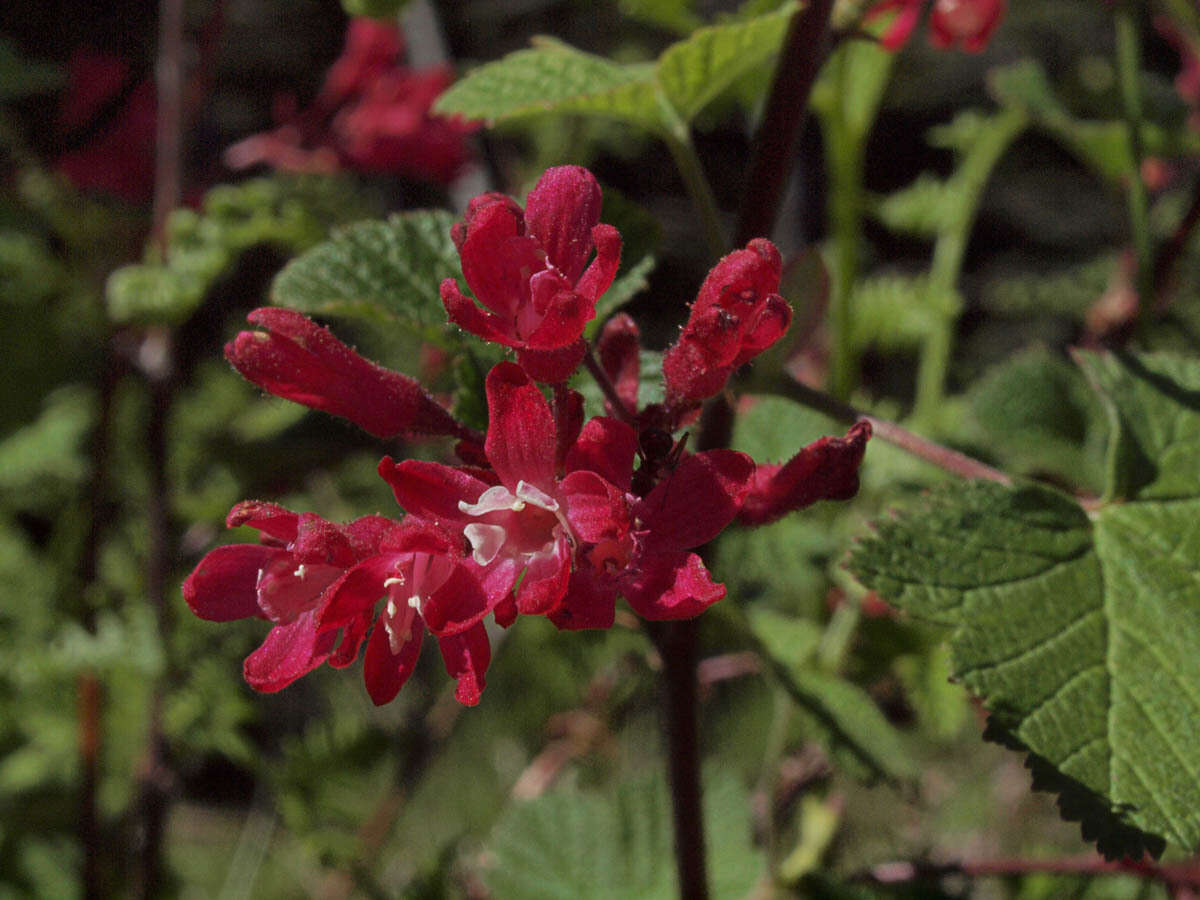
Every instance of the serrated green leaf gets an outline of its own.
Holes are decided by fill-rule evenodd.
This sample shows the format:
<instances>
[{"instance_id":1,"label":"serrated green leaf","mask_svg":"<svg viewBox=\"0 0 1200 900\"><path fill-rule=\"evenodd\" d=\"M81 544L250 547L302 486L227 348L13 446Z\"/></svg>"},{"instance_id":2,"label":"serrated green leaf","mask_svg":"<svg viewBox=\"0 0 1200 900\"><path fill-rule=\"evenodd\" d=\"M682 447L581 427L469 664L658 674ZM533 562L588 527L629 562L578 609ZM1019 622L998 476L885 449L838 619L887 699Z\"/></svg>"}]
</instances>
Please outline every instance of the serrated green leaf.
<instances>
[{"instance_id":1,"label":"serrated green leaf","mask_svg":"<svg viewBox=\"0 0 1200 900\"><path fill-rule=\"evenodd\" d=\"M657 79L666 97L683 121L690 121L710 102L747 73L766 64L776 54L797 5L788 3L772 13L748 20L723 24L699 29L688 38L667 48L659 58L656 68Z\"/></svg>"},{"instance_id":2,"label":"serrated green leaf","mask_svg":"<svg viewBox=\"0 0 1200 900\"><path fill-rule=\"evenodd\" d=\"M786 4L780 9L759 17L699 29L685 39L669 46L654 63L619 64L546 37L535 39L533 48L516 52L474 70L439 97L434 109L444 115L457 115L491 124L537 115L570 113L613 117L659 134L678 132L680 122L688 123L711 101L751 71L764 65L777 51L796 4Z\"/></svg>"},{"instance_id":3,"label":"serrated green leaf","mask_svg":"<svg viewBox=\"0 0 1200 900\"><path fill-rule=\"evenodd\" d=\"M850 300L853 313L851 334L854 345L862 349L872 345L887 349L917 348L945 319L956 317L962 302L957 292L940 292L933 289L928 278L894 274L883 274L860 280L855 286Z\"/></svg>"},{"instance_id":4,"label":"serrated green leaf","mask_svg":"<svg viewBox=\"0 0 1200 900\"><path fill-rule=\"evenodd\" d=\"M456 115L493 124L523 117L556 113L584 113L614 117L654 131L662 127L662 122L653 84L653 67L649 64L622 65L575 49L561 42L543 38L536 41L533 48L516 52L473 70L438 98L434 109L442 115Z\"/></svg>"},{"instance_id":5,"label":"serrated green leaf","mask_svg":"<svg viewBox=\"0 0 1200 900\"><path fill-rule=\"evenodd\" d=\"M878 200L873 210L876 217L892 231L928 237L936 236L952 224L949 210L953 203L954 187L942 179L929 173L922 173L911 185Z\"/></svg>"},{"instance_id":6,"label":"serrated green leaf","mask_svg":"<svg viewBox=\"0 0 1200 900\"><path fill-rule=\"evenodd\" d=\"M678 896L672 849L669 796L662 780L625 782L609 793L562 790L511 806L497 823L490 842L496 865L486 876L494 895L519 900L593 900L630 897L665 900ZM704 804L713 898L743 898L763 875L763 853L753 845L747 794L730 775L715 773L705 780Z\"/></svg>"},{"instance_id":7,"label":"serrated green leaf","mask_svg":"<svg viewBox=\"0 0 1200 900\"><path fill-rule=\"evenodd\" d=\"M1005 272L984 287L982 301L988 309L998 314L1015 316L1060 315L1082 320L1086 312L1108 288L1118 267L1118 260L1114 255L1105 254L1088 261L1045 275Z\"/></svg>"},{"instance_id":8,"label":"serrated green leaf","mask_svg":"<svg viewBox=\"0 0 1200 900\"><path fill-rule=\"evenodd\" d=\"M449 235L456 218L451 214L437 209L396 214L385 221L376 220L357 223L335 233L332 238L289 263L276 277L271 290L272 301L314 316L342 316L395 323L427 339L444 343L446 317L438 289L444 278L463 278L458 253Z\"/></svg>"},{"instance_id":9,"label":"serrated green leaf","mask_svg":"<svg viewBox=\"0 0 1200 900\"><path fill-rule=\"evenodd\" d=\"M190 315L220 278L231 271L243 252L257 245L270 244L293 250L302 250L320 241L331 224L363 215L364 209L342 179L280 177L257 179L234 185L220 185L207 192L200 213L185 208L172 213L167 225L168 247L164 261L152 250L150 262L118 268L109 278L106 289L109 314L117 322L176 323Z\"/></svg>"},{"instance_id":10,"label":"serrated green leaf","mask_svg":"<svg viewBox=\"0 0 1200 900\"><path fill-rule=\"evenodd\" d=\"M992 369L971 387L968 396L971 414L981 432L980 439L1013 472L1026 475L1053 475L1060 484L1099 490L1103 480L1103 459L1108 430L1102 405L1077 368L1045 348L1035 347Z\"/></svg>"},{"instance_id":11,"label":"serrated green leaf","mask_svg":"<svg viewBox=\"0 0 1200 900\"><path fill-rule=\"evenodd\" d=\"M851 556L850 567L862 582L909 612L951 625L955 674L993 710L992 735L1029 751L1040 783L1062 792L1063 813L1082 820L1084 832L1108 855L1162 850L1164 840L1190 851L1200 845L1200 622L1200 531L1200 363L1169 356L1125 357L1088 355L1079 361L1106 399L1115 428L1110 452L1108 501L1088 515L1070 498L1041 487L1006 488L992 483L942 487L917 512L879 524L878 536L864 542Z\"/></svg>"}]
</instances>

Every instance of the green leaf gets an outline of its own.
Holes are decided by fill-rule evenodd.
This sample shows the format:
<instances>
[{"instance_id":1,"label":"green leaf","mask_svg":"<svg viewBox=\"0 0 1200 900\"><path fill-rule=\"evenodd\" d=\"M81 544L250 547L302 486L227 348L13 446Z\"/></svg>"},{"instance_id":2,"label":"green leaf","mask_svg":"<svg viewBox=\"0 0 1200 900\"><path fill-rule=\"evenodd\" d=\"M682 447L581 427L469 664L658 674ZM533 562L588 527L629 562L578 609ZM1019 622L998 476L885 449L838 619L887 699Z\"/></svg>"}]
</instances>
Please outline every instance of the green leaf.
<instances>
[{"instance_id":1,"label":"green leaf","mask_svg":"<svg viewBox=\"0 0 1200 900\"><path fill-rule=\"evenodd\" d=\"M653 256L648 255L638 260L626 272L619 276L597 302L595 317L588 326L589 336L597 330L601 324L622 306L649 286L648 276L655 268L657 261Z\"/></svg>"},{"instance_id":2,"label":"green leaf","mask_svg":"<svg viewBox=\"0 0 1200 900\"><path fill-rule=\"evenodd\" d=\"M436 112L494 123L531 116L570 113L613 117L656 133L678 133L680 122L689 123L706 105L748 73L763 66L776 54L796 5L791 3L756 18L703 28L667 48L654 63L621 64L579 50L551 38L536 38L533 48L516 52L472 71L441 96L435 106Z\"/></svg>"},{"instance_id":3,"label":"green leaf","mask_svg":"<svg viewBox=\"0 0 1200 900\"><path fill-rule=\"evenodd\" d=\"M686 35L702 25L702 21L694 12L692 0L619 0L619 8L622 15Z\"/></svg>"},{"instance_id":4,"label":"green leaf","mask_svg":"<svg viewBox=\"0 0 1200 900\"><path fill-rule=\"evenodd\" d=\"M894 274L883 274L863 279L855 285L851 300L853 314L851 335L855 346L863 348L873 345L887 349L900 349L917 347L945 321L956 316L962 302L957 292L941 292L934 290L928 278Z\"/></svg>"},{"instance_id":5,"label":"green leaf","mask_svg":"<svg viewBox=\"0 0 1200 900\"><path fill-rule=\"evenodd\" d=\"M1026 60L997 70L991 74L990 85L993 93L1001 103L1009 107L1024 109L1041 128L1056 137L1080 159L1105 178L1114 181L1123 179L1130 166L1128 142L1125 123L1117 120L1086 120L1075 117L1056 95L1043 68L1035 60ZM1169 157L1194 154L1200 146L1195 135L1182 133L1179 129L1167 130L1152 122L1142 121L1141 136L1146 154Z\"/></svg>"},{"instance_id":6,"label":"green leaf","mask_svg":"<svg viewBox=\"0 0 1200 900\"><path fill-rule=\"evenodd\" d=\"M1060 484L1099 490L1103 480L1103 457L1109 431L1102 404L1075 366L1043 347L1034 347L994 368L972 386L968 398L971 413L980 431L980 441L1012 471L1026 475L1052 475Z\"/></svg>"},{"instance_id":7,"label":"green leaf","mask_svg":"<svg viewBox=\"0 0 1200 900\"><path fill-rule=\"evenodd\" d=\"M670 800L663 780L625 782L609 793L562 790L511 806L497 823L489 843L496 865L486 876L493 895L518 900L595 900L618 897L670 900L678 895L672 850ZM764 866L763 852L754 846L747 795L730 775L714 773L706 782L704 796L707 847L710 853L711 885L713 898L742 898L759 882Z\"/></svg>"},{"instance_id":8,"label":"green leaf","mask_svg":"<svg viewBox=\"0 0 1200 900\"><path fill-rule=\"evenodd\" d=\"M907 187L881 198L873 208L874 215L890 230L925 237L934 237L951 226L952 220L949 210L953 203L953 186L941 178L925 172Z\"/></svg>"},{"instance_id":9,"label":"green leaf","mask_svg":"<svg viewBox=\"0 0 1200 900\"><path fill-rule=\"evenodd\" d=\"M346 14L352 17L367 17L388 20L394 20L409 4L412 0L341 0L341 4Z\"/></svg>"},{"instance_id":10,"label":"green leaf","mask_svg":"<svg viewBox=\"0 0 1200 900\"><path fill-rule=\"evenodd\" d=\"M878 524L878 533L853 552L849 565L859 579L908 612L950 625L955 675L993 711L988 736L1030 753L1036 786L1059 791L1063 815L1082 820L1084 834L1108 856L1161 852L1166 841L1193 852L1200 839L1200 553L1200 363L1168 356L1124 357L1085 354L1079 362L1108 405L1113 428L1105 504L1087 514L1070 498L1039 486L1007 488L992 483L941 487L916 512Z\"/></svg>"},{"instance_id":11,"label":"green leaf","mask_svg":"<svg viewBox=\"0 0 1200 900\"><path fill-rule=\"evenodd\" d=\"M322 239L330 225L365 213L344 180L312 177L298 178L281 177L257 179L233 186L221 185L207 192L201 212L184 209L172 213L167 225L168 245L165 261L152 256L149 262L118 268L110 277L106 288L109 314L117 322L179 323L193 312L220 278L231 272L243 252L257 245L271 244L291 250L303 250Z\"/></svg>"},{"instance_id":12,"label":"green leaf","mask_svg":"<svg viewBox=\"0 0 1200 900\"><path fill-rule=\"evenodd\" d=\"M59 67L49 63L33 62L21 56L14 44L6 39L0 39L0 102L8 102L30 96L47 93L61 87L65 81L65 74Z\"/></svg>"},{"instance_id":13,"label":"green leaf","mask_svg":"<svg viewBox=\"0 0 1200 900\"><path fill-rule=\"evenodd\" d=\"M274 302L311 315L350 317L398 324L428 340L445 343L446 319L438 288L445 278L463 278L458 254L449 234L456 217L446 211L428 210L393 215L390 219L361 222L337 231L332 238L289 263L275 278L271 293Z\"/></svg>"},{"instance_id":14,"label":"green leaf","mask_svg":"<svg viewBox=\"0 0 1200 900\"><path fill-rule=\"evenodd\" d=\"M685 121L690 121L710 102L747 73L767 65L777 52L797 5L789 2L772 13L744 21L727 23L699 29L688 38L667 48L659 58L656 69L657 81L678 115Z\"/></svg>"},{"instance_id":15,"label":"green leaf","mask_svg":"<svg viewBox=\"0 0 1200 900\"><path fill-rule=\"evenodd\" d=\"M439 97L434 109L442 115L454 115L491 124L531 116L558 113L586 113L617 118L653 130L660 129L662 122L653 84L653 66L649 64L622 65L578 50L552 39L540 38L532 49L518 51L472 71Z\"/></svg>"}]
</instances>

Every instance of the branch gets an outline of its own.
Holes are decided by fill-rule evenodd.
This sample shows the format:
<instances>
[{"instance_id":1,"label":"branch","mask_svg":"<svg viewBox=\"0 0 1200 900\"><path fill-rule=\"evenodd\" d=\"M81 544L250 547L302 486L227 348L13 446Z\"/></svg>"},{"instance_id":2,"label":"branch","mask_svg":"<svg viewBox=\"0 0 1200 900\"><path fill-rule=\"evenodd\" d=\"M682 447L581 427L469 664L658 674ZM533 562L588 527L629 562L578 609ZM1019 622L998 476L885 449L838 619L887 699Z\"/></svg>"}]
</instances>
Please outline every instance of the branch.
<instances>
[{"instance_id":1,"label":"branch","mask_svg":"<svg viewBox=\"0 0 1200 900\"><path fill-rule=\"evenodd\" d=\"M1057 859L1025 859L1021 858L969 861L940 865L929 863L901 861L885 863L873 867L857 879L881 884L897 884L941 878L952 875L964 875L968 877L1011 876L1038 873L1087 876L1108 875L1130 875L1160 883L1169 889L1200 889L1200 861L1161 865L1144 860L1125 859L1111 863L1098 856Z\"/></svg>"},{"instance_id":2,"label":"branch","mask_svg":"<svg viewBox=\"0 0 1200 900\"><path fill-rule=\"evenodd\" d=\"M795 157L797 140L806 115L809 95L828 51L829 22L834 0L812 0L791 19L764 114L753 141L752 154L735 229L734 247L741 247L755 237L767 237L773 232L786 185Z\"/></svg>"},{"instance_id":3,"label":"branch","mask_svg":"<svg viewBox=\"0 0 1200 900\"><path fill-rule=\"evenodd\" d=\"M860 411L850 405L800 383L789 380L786 384L786 393L804 405L824 413L848 425L863 421L870 422L875 436L913 455L962 478L988 480L1007 486L1012 486L1012 478L1006 473L960 452L921 437L897 424Z\"/></svg>"}]
</instances>

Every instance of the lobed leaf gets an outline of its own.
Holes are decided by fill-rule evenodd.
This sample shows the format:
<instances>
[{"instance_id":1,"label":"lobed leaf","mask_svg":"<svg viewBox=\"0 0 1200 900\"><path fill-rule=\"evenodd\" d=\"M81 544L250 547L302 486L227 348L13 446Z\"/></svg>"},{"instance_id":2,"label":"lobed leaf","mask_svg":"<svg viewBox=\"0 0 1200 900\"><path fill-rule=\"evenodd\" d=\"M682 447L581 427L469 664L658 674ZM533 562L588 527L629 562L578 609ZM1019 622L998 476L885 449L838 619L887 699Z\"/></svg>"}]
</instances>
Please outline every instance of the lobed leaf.
<instances>
[{"instance_id":1,"label":"lobed leaf","mask_svg":"<svg viewBox=\"0 0 1200 900\"><path fill-rule=\"evenodd\" d=\"M1200 845L1200 627L1200 383L1200 363L1167 356L1125 357L1083 354L1078 361L1107 404L1112 425L1106 501L1089 515L1071 498L1037 485L1009 488L989 483L941 487L919 510L879 524L877 536L860 544L849 565L860 580L906 611L950 625L954 673L993 713L987 736L1029 752L1036 787L1057 791L1063 815L1082 821L1084 835L1109 857L1161 853L1167 841L1192 852Z\"/></svg>"},{"instance_id":2,"label":"lobed leaf","mask_svg":"<svg viewBox=\"0 0 1200 900\"><path fill-rule=\"evenodd\" d=\"M473 70L439 97L434 109L442 115L454 115L491 124L531 116L555 113L587 113L612 117L654 130L662 125L653 85L653 67L649 64L619 64L602 57L580 51L553 39L539 38L533 48L516 52Z\"/></svg>"},{"instance_id":3,"label":"lobed leaf","mask_svg":"<svg viewBox=\"0 0 1200 900\"><path fill-rule=\"evenodd\" d=\"M445 313L438 290L443 278L463 278L458 254L449 234L456 217L439 209L395 214L386 220L365 221L338 230L331 238L289 263L275 278L271 293L274 302L314 316L343 316L396 323L432 341L444 333Z\"/></svg>"},{"instance_id":4,"label":"lobed leaf","mask_svg":"<svg viewBox=\"0 0 1200 900\"><path fill-rule=\"evenodd\" d=\"M612 117L658 133L678 131L679 122L690 122L706 105L748 73L766 64L777 52L797 4L787 3L775 11L750 19L701 28L667 48L654 63L621 64L579 50L551 38L535 39L533 48L519 51L472 71L441 96L434 109L444 115L456 115L490 124L537 115L572 113Z\"/></svg>"}]
</instances>

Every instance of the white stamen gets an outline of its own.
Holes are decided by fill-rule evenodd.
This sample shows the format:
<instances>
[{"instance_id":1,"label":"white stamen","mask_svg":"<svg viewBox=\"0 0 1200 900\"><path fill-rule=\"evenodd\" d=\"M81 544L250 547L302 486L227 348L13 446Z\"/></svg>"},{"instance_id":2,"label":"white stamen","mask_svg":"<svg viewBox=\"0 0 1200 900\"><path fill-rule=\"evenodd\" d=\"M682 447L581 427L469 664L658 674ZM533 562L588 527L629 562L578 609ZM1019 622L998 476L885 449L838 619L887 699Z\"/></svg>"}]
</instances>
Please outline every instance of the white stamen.
<instances>
[{"instance_id":1,"label":"white stamen","mask_svg":"<svg viewBox=\"0 0 1200 900\"><path fill-rule=\"evenodd\" d=\"M506 532L503 527L496 525L489 525L481 523L470 523L464 529L463 533L472 546L472 556L475 562L481 565L488 565L498 554L506 539Z\"/></svg>"},{"instance_id":2,"label":"white stamen","mask_svg":"<svg viewBox=\"0 0 1200 900\"><path fill-rule=\"evenodd\" d=\"M302 581L305 579L306 571L305 564L300 564L293 573L294 577Z\"/></svg>"},{"instance_id":3,"label":"white stamen","mask_svg":"<svg viewBox=\"0 0 1200 900\"><path fill-rule=\"evenodd\" d=\"M408 606L415 610L419 615L423 615L423 598L419 595L415 594L408 599Z\"/></svg>"},{"instance_id":4,"label":"white stamen","mask_svg":"<svg viewBox=\"0 0 1200 900\"><path fill-rule=\"evenodd\" d=\"M552 512L557 512L559 505L555 499L534 486L520 479L517 485L516 495L518 499L511 508L515 511L519 511L516 503L521 503L521 509L526 502L542 509Z\"/></svg>"},{"instance_id":5,"label":"white stamen","mask_svg":"<svg viewBox=\"0 0 1200 900\"><path fill-rule=\"evenodd\" d=\"M405 577L401 574L397 574L396 576L390 577L384 580L383 585L385 589L392 587L394 585L403 585L405 582Z\"/></svg>"}]
</instances>

